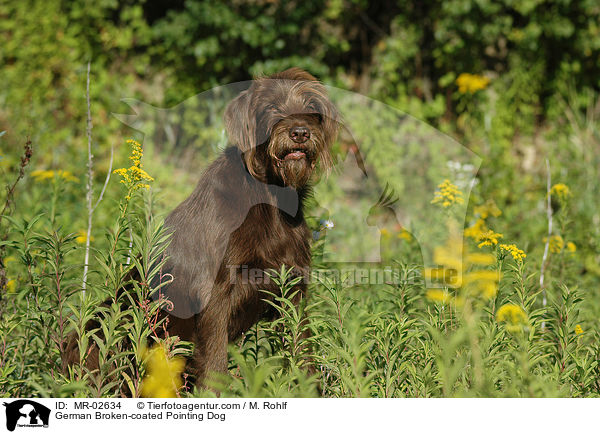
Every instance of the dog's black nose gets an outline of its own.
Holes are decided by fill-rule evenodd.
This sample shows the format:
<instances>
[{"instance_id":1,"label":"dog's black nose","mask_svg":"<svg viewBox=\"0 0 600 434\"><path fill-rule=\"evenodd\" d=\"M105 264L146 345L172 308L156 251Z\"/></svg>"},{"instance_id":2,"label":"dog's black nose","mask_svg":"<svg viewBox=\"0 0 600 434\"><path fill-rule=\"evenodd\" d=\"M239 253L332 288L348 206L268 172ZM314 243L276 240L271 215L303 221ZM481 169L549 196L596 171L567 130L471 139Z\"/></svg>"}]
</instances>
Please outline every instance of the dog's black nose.
<instances>
[{"instance_id":1,"label":"dog's black nose","mask_svg":"<svg viewBox=\"0 0 600 434\"><path fill-rule=\"evenodd\" d=\"M307 127L297 126L299 127L295 127L291 128L289 135L292 140L297 143L303 143L309 139L310 137L310 131Z\"/></svg>"}]
</instances>

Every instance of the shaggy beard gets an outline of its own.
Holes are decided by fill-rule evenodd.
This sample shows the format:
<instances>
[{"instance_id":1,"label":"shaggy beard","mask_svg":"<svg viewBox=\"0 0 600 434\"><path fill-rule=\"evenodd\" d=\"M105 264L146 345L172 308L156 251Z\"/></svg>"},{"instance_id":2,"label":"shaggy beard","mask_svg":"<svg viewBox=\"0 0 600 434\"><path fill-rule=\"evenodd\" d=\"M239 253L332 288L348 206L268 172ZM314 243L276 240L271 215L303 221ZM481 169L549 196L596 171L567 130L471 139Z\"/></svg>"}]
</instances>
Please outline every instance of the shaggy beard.
<instances>
[{"instance_id":1,"label":"shaggy beard","mask_svg":"<svg viewBox=\"0 0 600 434\"><path fill-rule=\"evenodd\" d=\"M267 147L267 152L270 161L272 175L284 185L298 189L306 186L309 182L319 155L319 143L323 140L322 135L318 129L312 129L311 139L301 144L295 143L289 139L287 129L283 126L279 128L276 126L273 131ZM301 147L305 155L301 158L295 159L286 159L285 155L291 151Z\"/></svg>"},{"instance_id":2,"label":"shaggy beard","mask_svg":"<svg viewBox=\"0 0 600 434\"><path fill-rule=\"evenodd\" d=\"M297 159L285 159L285 152L299 147L299 144L290 144L289 138L285 137L281 141L277 141L277 137L281 137L281 135L275 135L269 144L268 149L269 158L271 162L272 174L276 180L279 180L284 186L288 186L297 189L304 187L309 183L314 168L317 155L316 146L312 143L307 142L301 145L304 148L305 156Z\"/></svg>"},{"instance_id":3,"label":"shaggy beard","mask_svg":"<svg viewBox=\"0 0 600 434\"><path fill-rule=\"evenodd\" d=\"M289 186L297 189L303 187L308 184L312 173L312 167L305 157L299 160L277 161L276 164L275 171L277 175L282 181L285 186Z\"/></svg>"}]
</instances>

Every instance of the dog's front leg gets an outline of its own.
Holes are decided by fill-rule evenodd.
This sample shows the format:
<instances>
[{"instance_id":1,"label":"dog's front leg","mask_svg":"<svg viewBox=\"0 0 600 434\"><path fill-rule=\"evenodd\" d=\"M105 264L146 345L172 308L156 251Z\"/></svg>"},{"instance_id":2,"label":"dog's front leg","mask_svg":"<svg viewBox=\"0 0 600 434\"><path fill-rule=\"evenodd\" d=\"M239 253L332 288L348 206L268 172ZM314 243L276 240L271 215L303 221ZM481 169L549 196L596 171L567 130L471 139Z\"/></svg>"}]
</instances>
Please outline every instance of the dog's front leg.
<instances>
[{"instance_id":1,"label":"dog's front leg","mask_svg":"<svg viewBox=\"0 0 600 434\"><path fill-rule=\"evenodd\" d=\"M194 359L194 370L196 374L196 384L198 388L211 388L211 384L216 380L218 375L226 373L228 365L227 347L228 343L228 330L229 314L228 303L211 303L204 312L198 315L196 322L196 329Z\"/></svg>"}]
</instances>

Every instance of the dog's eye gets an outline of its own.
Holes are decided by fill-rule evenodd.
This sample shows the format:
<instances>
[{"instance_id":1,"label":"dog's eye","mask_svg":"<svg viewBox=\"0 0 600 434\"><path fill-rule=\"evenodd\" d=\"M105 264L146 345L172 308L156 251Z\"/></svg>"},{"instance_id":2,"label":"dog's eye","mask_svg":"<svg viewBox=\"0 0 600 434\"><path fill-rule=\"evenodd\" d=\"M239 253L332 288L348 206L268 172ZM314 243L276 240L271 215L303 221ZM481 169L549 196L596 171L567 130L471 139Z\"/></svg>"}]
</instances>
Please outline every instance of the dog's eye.
<instances>
[{"instance_id":1,"label":"dog's eye","mask_svg":"<svg viewBox=\"0 0 600 434\"><path fill-rule=\"evenodd\" d=\"M322 122L323 120L323 116L319 113L313 113L312 115L316 117L319 122Z\"/></svg>"}]
</instances>

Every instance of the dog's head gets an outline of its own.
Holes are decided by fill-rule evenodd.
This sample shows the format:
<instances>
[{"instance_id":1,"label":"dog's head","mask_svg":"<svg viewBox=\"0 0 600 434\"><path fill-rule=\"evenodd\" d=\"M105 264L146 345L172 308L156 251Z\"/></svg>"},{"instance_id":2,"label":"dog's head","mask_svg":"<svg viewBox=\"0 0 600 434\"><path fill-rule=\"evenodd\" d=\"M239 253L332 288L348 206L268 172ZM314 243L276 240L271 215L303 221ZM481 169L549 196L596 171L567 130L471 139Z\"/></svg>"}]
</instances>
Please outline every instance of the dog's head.
<instances>
[{"instance_id":1,"label":"dog's head","mask_svg":"<svg viewBox=\"0 0 600 434\"><path fill-rule=\"evenodd\" d=\"M324 169L329 169L332 164L330 148L336 138L338 130L337 112L334 105L329 101L325 87L310 74L296 67L276 74L254 80L249 88L243 92L229 104L225 112L225 125L230 141L242 151L247 169L254 177L264 182L272 182L296 188L300 188L308 183L318 161Z\"/></svg>"}]
</instances>

